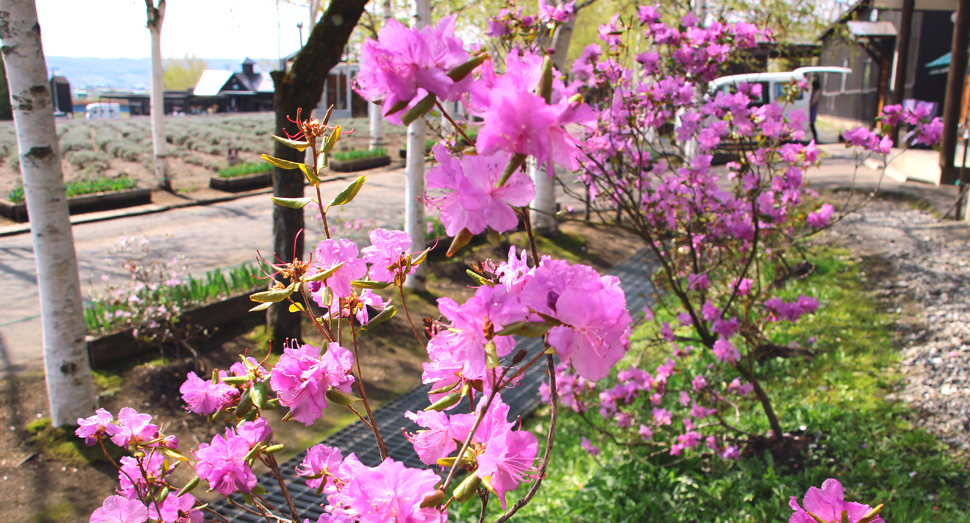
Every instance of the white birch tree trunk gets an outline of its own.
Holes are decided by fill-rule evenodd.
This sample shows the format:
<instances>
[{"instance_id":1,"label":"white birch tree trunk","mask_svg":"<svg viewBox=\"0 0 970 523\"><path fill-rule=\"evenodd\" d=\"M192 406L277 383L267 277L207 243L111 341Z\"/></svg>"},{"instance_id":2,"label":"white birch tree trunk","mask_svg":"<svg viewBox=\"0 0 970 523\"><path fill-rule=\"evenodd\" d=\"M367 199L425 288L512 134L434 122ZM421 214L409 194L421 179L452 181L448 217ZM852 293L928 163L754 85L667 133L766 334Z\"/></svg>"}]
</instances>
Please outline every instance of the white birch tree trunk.
<instances>
[{"instance_id":1,"label":"white birch tree trunk","mask_svg":"<svg viewBox=\"0 0 970 523\"><path fill-rule=\"evenodd\" d=\"M158 186L165 190L171 190L171 182L169 178L167 167L167 144L165 136L164 117L163 72L160 42L160 34L165 13L166 0L159 0L157 7L153 5L153 0L146 0L147 14L147 26L151 34L152 67L151 76L151 108L153 143Z\"/></svg>"},{"instance_id":2,"label":"white birch tree trunk","mask_svg":"<svg viewBox=\"0 0 970 523\"><path fill-rule=\"evenodd\" d=\"M425 217L425 204L420 200L425 190L425 144L427 125L425 120L422 116L408 126L406 163L407 179L405 197L405 231L412 237L412 252L419 252L425 249L426 222ZM429 0L414 0L412 15L412 27L419 29L430 23L430 9ZM406 288L417 290L425 290L425 264L421 264L405 283Z\"/></svg>"},{"instance_id":3,"label":"white birch tree trunk","mask_svg":"<svg viewBox=\"0 0 970 523\"><path fill-rule=\"evenodd\" d=\"M41 305L45 371L51 417L54 426L75 425L77 418L91 415L97 407L85 337L86 331L77 262L65 191L46 65L34 0L0 0L0 34L17 135L21 169L30 217L31 232L37 264L37 278Z\"/></svg>"}]
</instances>

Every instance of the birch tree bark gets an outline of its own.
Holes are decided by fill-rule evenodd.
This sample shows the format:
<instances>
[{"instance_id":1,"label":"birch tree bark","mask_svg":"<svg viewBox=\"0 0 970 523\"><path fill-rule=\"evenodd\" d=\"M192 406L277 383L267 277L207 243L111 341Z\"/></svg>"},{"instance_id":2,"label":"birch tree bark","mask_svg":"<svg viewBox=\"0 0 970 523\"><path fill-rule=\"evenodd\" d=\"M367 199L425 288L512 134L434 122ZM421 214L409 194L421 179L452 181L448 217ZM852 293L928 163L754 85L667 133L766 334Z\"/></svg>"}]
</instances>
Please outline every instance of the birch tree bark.
<instances>
[{"instance_id":1,"label":"birch tree bark","mask_svg":"<svg viewBox=\"0 0 970 523\"><path fill-rule=\"evenodd\" d=\"M164 119L164 98L163 89L164 79L160 43L160 35L166 7L166 0L158 0L158 4L154 6L154 0L145 0L147 11L147 26L151 34L152 69L151 74L151 93L150 97L154 156L155 156L156 175L159 188L171 191L171 182L168 175L167 166L167 144L165 136Z\"/></svg>"},{"instance_id":2,"label":"birch tree bark","mask_svg":"<svg viewBox=\"0 0 970 523\"><path fill-rule=\"evenodd\" d=\"M427 127L424 117L417 119L408 126L406 163L407 177L405 196L405 230L412 238L412 252L420 252L426 248L425 233L426 235L425 206L420 199L425 191L425 143ZM429 0L414 0L412 15L412 28L420 29L430 23L431 17ZM418 266L414 273L407 278L405 285L408 289L423 291L425 287L425 263Z\"/></svg>"},{"instance_id":3,"label":"birch tree bark","mask_svg":"<svg viewBox=\"0 0 970 523\"><path fill-rule=\"evenodd\" d=\"M31 232L37 264L37 275L42 317L45 372L52 423L56 426L76 424L77 418L92 415L96 406L85 336L86 331L77 262L54 123L53 108L35 3L31 0L0 0L0 39L16 129L26 200L29 209Z\"/></svg>"}]
</instances>

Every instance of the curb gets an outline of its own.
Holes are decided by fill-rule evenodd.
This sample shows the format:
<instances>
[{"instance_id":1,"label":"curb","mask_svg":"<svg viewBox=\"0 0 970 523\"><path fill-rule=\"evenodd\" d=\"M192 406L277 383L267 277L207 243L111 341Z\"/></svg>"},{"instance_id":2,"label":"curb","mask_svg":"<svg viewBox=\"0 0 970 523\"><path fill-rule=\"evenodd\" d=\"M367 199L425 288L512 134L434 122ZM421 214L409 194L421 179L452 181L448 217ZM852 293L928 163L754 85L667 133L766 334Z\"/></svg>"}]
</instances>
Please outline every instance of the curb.
<instances>
[{"instance_id":1,"label":"curb","mask_svg":"<svg viewBox=\"0 0 970 523\"><path fill-rule=\"evenodd\" d=\"M188 207L218 204L242 198L264 194L273 193L273 188L269 188L228 195L223 197L187 201L187 202L164 205L148 205L115 211L106 211L96 214L71 216L71 225L98 222L127 217L159 213ZM30 227L29 223L4 226L0 226L0 237L14 236L30 232ZM343 180L350 178L356 178L357 174L347 174L320 179L324 183ZM372 171L373 174L385 172L393 169L385 169L380 171Z\"/></svg>"}]
</instances>

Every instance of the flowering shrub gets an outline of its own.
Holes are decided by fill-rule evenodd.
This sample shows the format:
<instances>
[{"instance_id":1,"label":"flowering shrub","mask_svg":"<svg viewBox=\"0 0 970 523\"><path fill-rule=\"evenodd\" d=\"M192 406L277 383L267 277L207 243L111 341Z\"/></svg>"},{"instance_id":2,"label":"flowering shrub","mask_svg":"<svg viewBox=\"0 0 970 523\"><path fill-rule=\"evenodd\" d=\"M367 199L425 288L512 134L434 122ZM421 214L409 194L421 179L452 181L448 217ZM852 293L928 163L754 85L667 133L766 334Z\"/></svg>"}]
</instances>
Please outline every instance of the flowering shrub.
<instances>
[{"instance_id":1,"label":"flowering shrub","mask_svg":"<svg viewBox=\"0 0 970 523\"><path fill-rule=\"evenodd\" d=\"M311 425L327 407L346 406L372 431L383 462L368 468L355 457L321 445L311 448L296 473L326 499L326 512L319 522L446 521L450 505L480 497L483 514L494 494L506 520L530 500L542 483L553 449L559 400L580 413L596 402L622 428L674 455L704 446L726 460L738 457L738 447L715 430L727 425L720 412L729 394L756 394L779 433L769 400L754 376L753 360L770 324L813 313L819 302L806 295L793 300L771 295L768 264L783 260L785 242L806 225L798 206L803 170L818 159L814 144L790 143L801 138L804 117L774 104L752 109L755 86L695 103L696 85L713 78L731 47L752 47L759 33L749 24L700 26L690 16L674 27L660 22L655 8L641 7L638 22L657 49L637 57L642 72L621 67L625 22L616 17L599 31L610 50L604 62L589 49L574 68L579 81L566 85L536 44L539 34L572 17L572 4L553 7L543 5L538 18L507 10L489 24L509 50L500 73L488 54L453 37L454 16L416 32L392 21L364 46L358 90L392 118L408 124L437 106L476 154L463 154L455 139L433 150L439 164L428 173L429 204L438 209L454 254L479 232L511 230L522 220L530 241L524 253L512 248L506 261L485 261L473 275L477 288L465 303L439 298L440 319L424 318L422 334L409 315L402 286L429 252L410 253L411 237L400 231L372 230L368 248L332 236L327 212L352 202L367 181L361 176L327 204L321 199L319 172L343 132L324 121L296 119L300 133L276 140L301 151L310 150L311 165L263 156L278 168L302 170L317 197L272 199L279 205L297 209L316 204L326 235L309 259L274 265L269 290L251 295L257 311L285 301L293 313L303 314L327 341L323 348L288 340L276 366L248 357L206 380L192 373L180 390L189 410L228 425L223 433L187 454L146 415L124 408L116 421L105 411L79 421L78 435L90 445L111 443L132 452L119 466L120 489L92 517L92 521L198 521L209 507L197 505L190 492L204 480L212 492L242 495L246 510L267 520L300 521L299 511L287 495L287 507L274 507L252 469L259 460L284 487L275 454L281 449L262 413L286 407L285 420ZM613 202L646 240L664 269L657 281L682 309L674 326L662 321L660 331L674 351L653 375L634 366L613 375L612 370L628 351L632 319L618 279L539 254L525 207L535 194L531 179L519 172L528 158L579 170L597 198ZM421 379L431 386L428 409L406 415L423 429L408 436L420 460L434 469L414 470L390 459L365 391L356 340L397 313L397 307L371 291L397 286L408 323L430 356ZM537 363L549 369L543 395L552 408L541 456L537 436L517 428L501 395ZM731 190L721 189L710 169L711 154L722 139L739 140L752 146L730 168ZM457 101L484 121L475 141L446 113L439 100ZM182 487L170 483L172 469L194 461L195 478ZM518 348L515 336L543 338L542 351ZM528 483L529 490L509 507L506 495ZM470 413L453 412L464 396L476 408ZM821 226L833 212L822 208L811 221ZM686 364L692 357L709 365L703 373ZM691 407L689 416L674 408L673 403ZM615 383L608 389L596 382L609 378ZM676 120L673 135L663 128ZM589 453L599 449L585 439ZM684 149L696 142L696 154Z\"/></svg>"}]
</instances>

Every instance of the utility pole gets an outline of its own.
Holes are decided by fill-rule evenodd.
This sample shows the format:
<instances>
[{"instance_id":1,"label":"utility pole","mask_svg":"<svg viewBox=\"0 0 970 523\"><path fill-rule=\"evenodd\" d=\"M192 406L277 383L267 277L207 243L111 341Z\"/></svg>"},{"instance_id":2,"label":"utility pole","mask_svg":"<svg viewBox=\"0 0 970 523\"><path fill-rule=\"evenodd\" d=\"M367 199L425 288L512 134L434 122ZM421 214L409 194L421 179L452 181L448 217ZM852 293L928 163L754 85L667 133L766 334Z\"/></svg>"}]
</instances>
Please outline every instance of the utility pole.
<instances>
[{"instance_id":1,"label":"utility pole","mask_svg":"<svg viewBox=\"0 0 970 523\"><path fill-rule=\"evenodd\" d=\"M911 38L913 13L915 8L915 0L903 0L900 25L897 41L895 76L893 80L893 104L902 104L905 92L905 85L908 72L909 51ZM898 126L893 132L892 140L898 144L899 131Z\"/></svg>"},{"instance_id":2,"label":"utility pole","mask_svg":"<svg viewBox=\"0 0 970 523\"><path fill-rule=\"evenodd\" d=\"M959 0L954 29L951 51L951 56L943 114L943 128L940 158L941 176L940 183L952 185L959 179L959 170L954 165L956 153L957 138L957 127L964 117L961 115L962 95L967 70L968 54L968 45L970 45L970 0Z\"/></svg>"},{"instance_id":3,"label":"utility pole","mask_svg":"<svg viewBox=\"0 0 970 523\"><path fill-rule=\"evenodd\" d=\"M407 137L407 153L406 157L407 179L405 197L405 230L412 238L412 252L419 252L425 249L426 243L425 237L426 229L424 204L421 200L425 190L425 144L427 125L424 117L419 117L408 126ZM419 30L429 24L431 16L429 0L413 0L411 28ZM406 279L405 286L410 289L421 291L425 290L425 263L418 266L415 272Z\"/></svg>"}]
</instances>

